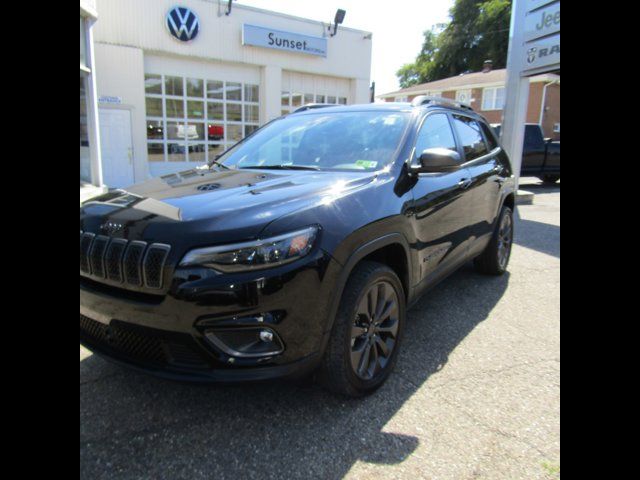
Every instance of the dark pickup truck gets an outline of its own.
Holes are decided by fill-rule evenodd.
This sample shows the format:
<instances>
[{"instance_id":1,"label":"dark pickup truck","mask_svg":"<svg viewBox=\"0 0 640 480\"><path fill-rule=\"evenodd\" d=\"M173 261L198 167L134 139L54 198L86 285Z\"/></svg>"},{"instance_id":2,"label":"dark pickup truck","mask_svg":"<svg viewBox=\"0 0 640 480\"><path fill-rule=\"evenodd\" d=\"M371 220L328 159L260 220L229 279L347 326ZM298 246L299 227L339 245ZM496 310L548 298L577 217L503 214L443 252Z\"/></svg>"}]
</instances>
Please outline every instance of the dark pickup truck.
<instances>
[{"instance_id":1,"label":"dark pickup truck","mask_svg":"<svg viewBox=\"0 0 640 480\"><path fill-rule=\"evenodd\" d=\"M521 172L521 176L532 176L537 177L546 183L555 183L559 181L560 177L560 141L553 141L550 139L545 139L541 126L537 124L526 124L522 164ZM499 137L501 133L501 124L494 124L493 127Z\"/></svg>"}]
</instances>

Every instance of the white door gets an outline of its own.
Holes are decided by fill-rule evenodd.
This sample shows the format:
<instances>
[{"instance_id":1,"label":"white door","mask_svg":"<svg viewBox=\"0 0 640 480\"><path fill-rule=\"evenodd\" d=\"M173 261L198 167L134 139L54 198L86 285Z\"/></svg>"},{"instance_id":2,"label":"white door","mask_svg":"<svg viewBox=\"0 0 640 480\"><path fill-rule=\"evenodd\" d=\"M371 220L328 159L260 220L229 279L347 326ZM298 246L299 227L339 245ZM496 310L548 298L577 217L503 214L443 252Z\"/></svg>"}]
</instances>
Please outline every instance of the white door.
<instances>
[{"instance_id":1,"label":"white door","mask_svg":"<svg viewBox=\"0 0 640 480\"><path fill-rule=\"evenodd\" d=\"M100 129L100 135L103 175L103 181L109 188L120 188L129 186L134 183L133 150L131 127L131 115L129 110L115 109L100 109L99 113Z\"/></svg>"}]
</instances>

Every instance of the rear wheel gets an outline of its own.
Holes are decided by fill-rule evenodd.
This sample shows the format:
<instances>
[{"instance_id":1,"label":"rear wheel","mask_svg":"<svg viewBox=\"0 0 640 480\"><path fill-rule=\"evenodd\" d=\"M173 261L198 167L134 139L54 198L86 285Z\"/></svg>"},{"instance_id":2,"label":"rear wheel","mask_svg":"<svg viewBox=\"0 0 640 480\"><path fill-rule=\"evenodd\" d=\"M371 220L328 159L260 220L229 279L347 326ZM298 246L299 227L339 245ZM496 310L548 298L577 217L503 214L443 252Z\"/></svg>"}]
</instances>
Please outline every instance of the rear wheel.
<instances>
[{"instance_id":1,"label":"rear wheel","mask_svg":"<svg viewBox=\"0 0 640 480\"><path fill-rule=\"evenodd\" d=\"M320 379L323 385L334 392L351 397L360 397L375 391L386 381L396 363L404 326L406 310L404 290L400 281L394 271L384 265L374 262L363 262L356 269L348 281L320 371Z\"/></svg>"},{"instance_id":2,"label":"rear wheel","mask_svg":"<svg viewBox=\"0 0 640 480\"><path fill-rule=\"evenodd\" d=\"M503 275L507 270L511 255L514 237L514 221L512 208L504 207L499 218L496 229L490 242L486 249L475 261L475 267L481 273L491 275Z\"/></svg>"}]
</instances>

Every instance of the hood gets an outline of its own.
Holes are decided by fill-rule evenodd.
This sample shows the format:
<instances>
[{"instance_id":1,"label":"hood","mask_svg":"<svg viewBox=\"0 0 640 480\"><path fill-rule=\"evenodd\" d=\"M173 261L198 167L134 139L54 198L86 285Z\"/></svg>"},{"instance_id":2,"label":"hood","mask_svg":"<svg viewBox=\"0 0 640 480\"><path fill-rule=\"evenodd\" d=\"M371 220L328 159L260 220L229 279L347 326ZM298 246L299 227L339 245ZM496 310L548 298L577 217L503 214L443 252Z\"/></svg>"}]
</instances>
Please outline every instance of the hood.
<instances>
[{"instance_id":1,"label":"hood","mask_svg":"<svg viewBox=\"0 0 640 480\"><path fill-rule=\"evenodd\" d=\"M94 233L132 240L144 240L148 242L174 242L191 235L202 236L202 244L215 244L256 238L267 225L281 217L314 204L345 195L374 181L377 174L368 172L262 171L256 170L227 170L217 171L205 169L187 171L154 179L134 186L126 190L115 190L82 205L80 209L80 230Z\"/></svg>"}]
</instances>

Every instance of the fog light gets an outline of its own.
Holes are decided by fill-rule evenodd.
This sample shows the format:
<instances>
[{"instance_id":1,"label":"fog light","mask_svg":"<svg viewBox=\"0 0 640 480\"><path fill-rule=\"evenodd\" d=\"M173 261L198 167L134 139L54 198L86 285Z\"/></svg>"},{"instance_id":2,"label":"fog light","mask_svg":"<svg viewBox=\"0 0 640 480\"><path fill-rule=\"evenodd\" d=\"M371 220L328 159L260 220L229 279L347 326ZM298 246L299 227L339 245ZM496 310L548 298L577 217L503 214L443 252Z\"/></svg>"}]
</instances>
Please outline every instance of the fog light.
<instances>
[{"instance_id":1,"label":"fog light","mask_svg":"<svg viewBox=\"0 0 640 480\"><path fill-rule=\"evenodd\" d=\"M282 341L278 335L273 330L266 328L244 328L240 329L227 329L207 330L204 334L209 342L224 353L232 357L239 358L261 358L277 356L283 353L285 349Z\"/></svg>"}]
</instances>

